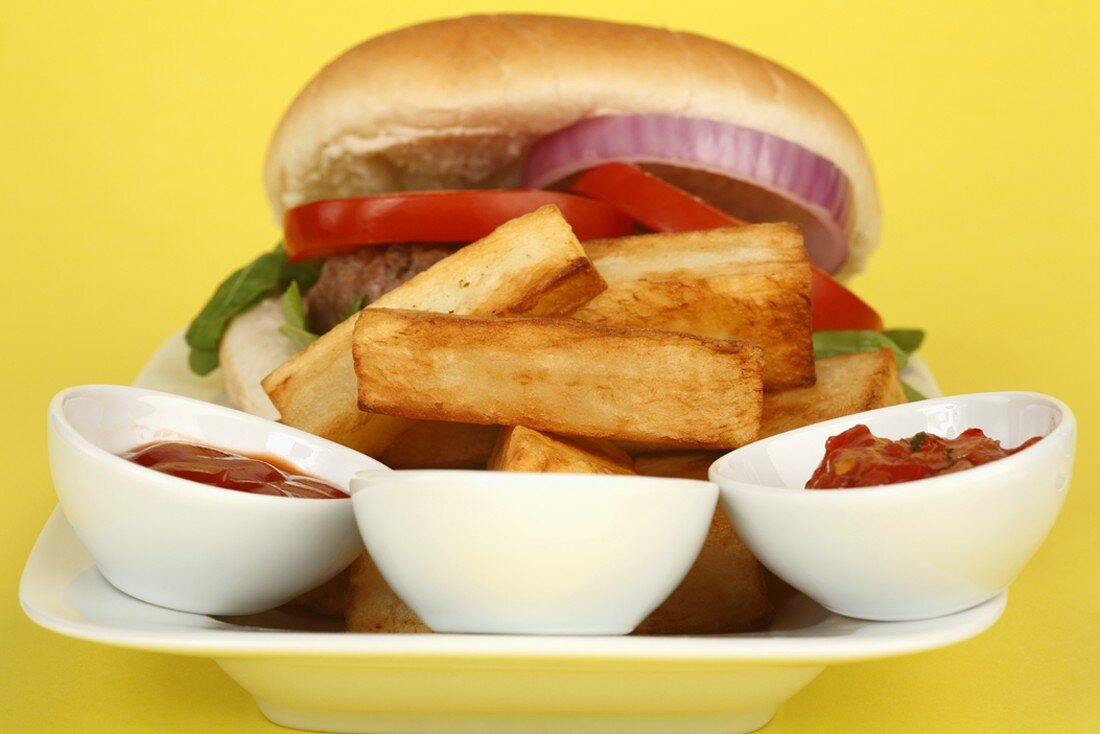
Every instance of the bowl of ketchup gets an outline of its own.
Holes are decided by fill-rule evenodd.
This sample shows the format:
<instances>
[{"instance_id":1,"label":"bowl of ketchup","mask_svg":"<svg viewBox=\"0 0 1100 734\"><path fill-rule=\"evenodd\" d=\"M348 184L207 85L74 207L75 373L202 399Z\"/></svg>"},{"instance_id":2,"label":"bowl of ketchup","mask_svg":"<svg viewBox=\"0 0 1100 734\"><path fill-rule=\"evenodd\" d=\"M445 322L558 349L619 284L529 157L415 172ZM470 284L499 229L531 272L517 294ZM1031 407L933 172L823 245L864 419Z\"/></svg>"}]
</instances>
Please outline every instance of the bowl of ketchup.
<instances>
[{"instance_id":1,"label":"bowl of ketchup","mask_svg":"<svg viewBox=\"0 0 1100 734\"><path fill-rule=\"evenodd\" d=\"M832 611L857 618L886 621L922 619L954 613L977 605L1006 590L1042 543L1057 518L1071 479L1076 439L1075 417L1065 403L1038 393L1002 392L955 396L903 404L819 423L755 442L721 457L710 469L710 479L720 486L722 504L740 536L767 568Z\"/></svg>"},{"instance_id":2,"label":"bowl of ketchup","mask_svg":"<svg viewBox=\"0 0 1100 734\"><path fill-rule=\"evenodd\" d=\"M106 579L125 593L157 605L188 612L223 615L251 614L276 607L332 578L352 561L362 548L348 491L352 476L363 470L385 470L384 466L365 455L296 429L214 404L139 388L94 385L71 388L54 397L48 411L48 441L51 472L62 510Z\"/></svg>"}]
</instances>

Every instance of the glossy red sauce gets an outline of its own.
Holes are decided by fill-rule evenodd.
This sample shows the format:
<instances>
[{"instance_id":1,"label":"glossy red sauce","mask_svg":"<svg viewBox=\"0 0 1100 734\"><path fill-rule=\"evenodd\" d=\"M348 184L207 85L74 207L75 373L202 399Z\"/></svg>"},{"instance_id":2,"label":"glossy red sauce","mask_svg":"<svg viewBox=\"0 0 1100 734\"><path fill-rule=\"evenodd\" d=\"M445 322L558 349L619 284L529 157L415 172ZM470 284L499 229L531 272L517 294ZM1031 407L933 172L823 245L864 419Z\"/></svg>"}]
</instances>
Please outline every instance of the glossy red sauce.
<instances>
[{"instance_id":1,"label":"glossy red sauce","mask_svg":"<svg viewBox=\"0 0 1100 734\"><path fill-rule=\"evenodd\" d=\"M179 441L159 441L137 447L120 455L125 459L157 471L215 487L255 494L303 498L348 498L348 494L324 480L304 474L284 460L271 456L248 456L204 445Z\"/></svg>"},{"instance_id":2,"label":"glossy red sauce","mask_svg":"<svg viewBox=\"0 0 1100 734\"><path fill-rule=\"evenodd\" d=\"M953 440L922 432L906 439L891 440L874 436L866 425L860 424L827 440L823 459L806 485L807 489L827 489L877 486L916 480L964 470L1012 455L1037 442L1041 437L1030 438L1016 448L1004 449L998 441L986 436L980 428L968 429Z\"/></svg>"}]
</instances>

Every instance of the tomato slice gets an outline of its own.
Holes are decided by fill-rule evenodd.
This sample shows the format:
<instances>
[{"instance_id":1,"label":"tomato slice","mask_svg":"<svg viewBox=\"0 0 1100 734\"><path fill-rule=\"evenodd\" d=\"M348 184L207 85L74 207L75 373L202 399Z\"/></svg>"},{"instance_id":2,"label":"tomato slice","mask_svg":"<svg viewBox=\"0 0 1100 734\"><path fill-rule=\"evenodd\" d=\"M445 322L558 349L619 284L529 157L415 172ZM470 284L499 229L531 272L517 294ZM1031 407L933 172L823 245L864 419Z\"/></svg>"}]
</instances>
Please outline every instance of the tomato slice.
<instances>
[{"instance_id":1,"label":"tomato slice","mask_svg":"<svg viewBox=\"0 0 1100 734\"><path fill-rule=\"evenodd\" d=\"M570 190L614 205L651 230L658 232L688 231L741 225L745 222L662 180L632 165L621 163L609 163L589 170L575 180ZM811 265L812 275L811 287L812 325L814 331L833 330L883 330L883 323L878 314L851 291L816 266Z\"/></svg>"},{"instance_id":2,"label":"tomato slice","mask_svg":"<svg viewBox=\"0 0 1100 734\"><path fill-rule=\"evenodd\" d=\"M557 206L580 240L617 237L635 233L635 224L629 216L609 203L568 193L526 189L506 190L458 190L409 192L317 201L288 210L284 216L285 245L288 259L293 262L331 256L356 249L361 246L411 242L468 243L482 238L507 221L549 204Z\"/></svg>"},{"instance_id":3,"label":"tomato slice","mask_svg":"<svg viewBox=\"0 0 1100 734\"><path fill-rule=\"evenodd\" d=\"M570 190L614 205L654 232L690 231L741 225L748 223L707 203L701 199L635 166L623 163L609 163L588 170L577 178L571 186Z\"/></svg>"},{"instance_id":4,"label":"tomato slice","mask_svg":"<svg viewBox=\"0 0 1100 734\"><path fill-rule=\"evenodd\" d=\"M876 311L845 286L812 264L811 291L812 327L813 331L854 330L884 331L883 321Z\"/></svg>"}]
</instances>

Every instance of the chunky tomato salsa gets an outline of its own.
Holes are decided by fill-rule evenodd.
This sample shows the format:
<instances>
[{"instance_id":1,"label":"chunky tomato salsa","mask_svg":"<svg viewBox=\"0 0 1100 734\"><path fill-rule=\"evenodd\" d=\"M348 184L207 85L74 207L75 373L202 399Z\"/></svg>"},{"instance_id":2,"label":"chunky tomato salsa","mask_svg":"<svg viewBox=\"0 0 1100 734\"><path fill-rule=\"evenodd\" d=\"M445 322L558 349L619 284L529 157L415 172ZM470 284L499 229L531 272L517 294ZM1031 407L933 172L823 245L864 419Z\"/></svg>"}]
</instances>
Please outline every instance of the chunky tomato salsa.
<instances>
[{"instance_id":1,"label":"chunky tomato salsa","mask_svg":"<svg viewBox=\"0 0 1100 734\"><path fill-rule=\"evenodd\" d=\"M807 484L807 489L826 489L876 486L911 481L960 471L1012 455L1037 442L1041 437L1030 438L1016 448L1004 449L998 441L986 436L979 428L967 429L956 438L948 439L921 431L910 438L893 440L874 436L866 425L860 424L826 440L824 457Z\"/></svg>"},{"instance_id":2,"label":"chunky tomato salsa","mask_svg":"<svg viewBox=\"0 0 1100 734\"><path fill-rule=\"evenodd\" d=\"M302 498L347 498L347 493L325 481L302 473L287 462L272 456L248 456L213 447L181 441L158 441L138 447L120 455L125 459L145 467L181 478L225 489L255 494Z\"/></svg>"}]
</instances>

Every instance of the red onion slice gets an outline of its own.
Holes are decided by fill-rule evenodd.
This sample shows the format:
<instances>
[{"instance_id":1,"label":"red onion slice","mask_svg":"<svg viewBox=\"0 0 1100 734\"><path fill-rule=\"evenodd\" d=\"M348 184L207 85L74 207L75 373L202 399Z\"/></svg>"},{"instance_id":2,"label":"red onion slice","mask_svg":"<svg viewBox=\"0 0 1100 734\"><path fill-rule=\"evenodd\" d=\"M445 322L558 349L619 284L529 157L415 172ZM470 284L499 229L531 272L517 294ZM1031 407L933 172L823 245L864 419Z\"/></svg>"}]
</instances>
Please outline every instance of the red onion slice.
<instances>
[{"instance_id":1,"label":"red onion slice","mask_svg":"<svg viewBox=\"0 0 1100 734\"><path fill-rule=\"evenodd\" d=\"M596 117L582 121L537 140L527 156L522 178L524 187L546 188L594 166L615 161L690 169L741 182L737 195L743 196L750 186L764 191L758 200L772 199L759 207L766 219L753 215L751 202L735 210L727 201L718 201L692 185L690 175L673 182L748 220L763 221L784 210L783 201L793 205L786 218L802 224L810 259L831 274L839 270L847 258L852 209L851 185L844 173L830 161L789 140L749 128L702 119L658 114Z\"/></svg>"}]
</instances>

